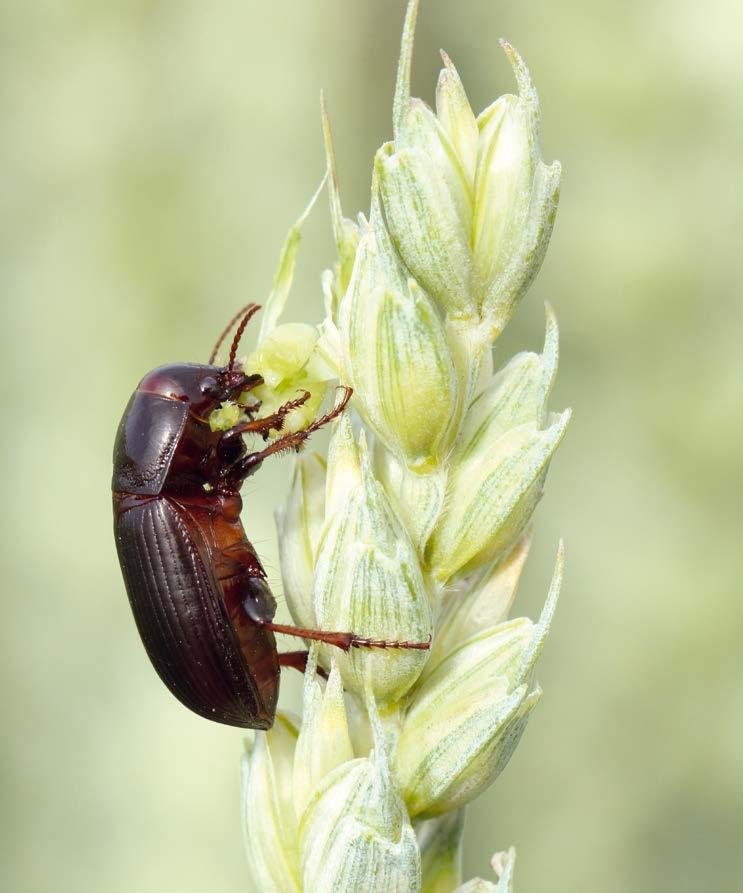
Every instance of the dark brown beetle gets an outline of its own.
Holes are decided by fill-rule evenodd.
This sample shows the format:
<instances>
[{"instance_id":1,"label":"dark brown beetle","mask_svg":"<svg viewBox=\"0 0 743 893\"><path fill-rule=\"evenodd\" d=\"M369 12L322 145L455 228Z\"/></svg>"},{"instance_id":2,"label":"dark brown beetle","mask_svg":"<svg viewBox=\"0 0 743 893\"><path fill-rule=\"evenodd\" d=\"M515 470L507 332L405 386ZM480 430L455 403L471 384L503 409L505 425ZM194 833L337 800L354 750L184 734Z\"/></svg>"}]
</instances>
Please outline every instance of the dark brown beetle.
<instances>
[{"instance_id":1,"label":"dark brown beetle","mask_svg":"<svg viewBox=\"0 0 743 893\"><path fill-rule=\"evenodd\" d=\"M301 431L280 437L258 452L248 453L241 435L253 432L267 437L270 430L280 430L286 415L309 398L306 393L265 419L252 419L252 409L245 407L247 420L224 432L213 432L207 420L214 409L263 383L259 375L248 376L235 367L236 351L246 324L259 307L251 304L235 317L217 342L208 365L178 364L163 366L147 374L131 397L120 424L114 448L113 497L115 539L124 580L138 630L154 667L171 692L193 712L218 722L245 728L269 729L275 716L281 666L305 667L307 651L277 653L274 632L326 642L346 650L352 647L384 647L428 648L428 644L364 639L351 633L305 629L273 623L276 605L259 560L242 527L240 486L269 455L300 446L310 434L342 413L352 393L348 388L334 409ZM218 347L241 314L242 319L233 340L227 367L213 366Z\"/></svg>"}]
</instances>

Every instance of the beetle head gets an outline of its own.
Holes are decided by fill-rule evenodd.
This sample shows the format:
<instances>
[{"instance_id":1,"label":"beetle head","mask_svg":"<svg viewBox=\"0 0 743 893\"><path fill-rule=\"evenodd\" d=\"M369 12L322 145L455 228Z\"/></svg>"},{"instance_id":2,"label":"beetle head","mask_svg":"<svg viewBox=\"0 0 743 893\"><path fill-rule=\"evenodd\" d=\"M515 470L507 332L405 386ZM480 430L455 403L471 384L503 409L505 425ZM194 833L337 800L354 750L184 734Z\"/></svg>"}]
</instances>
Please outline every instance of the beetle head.
<instances>
[{"instance_id":1,"label":"beetle head","mask_svg":"<svg viewBox=\"0 0 743 893\"><path fill-rule=\"evenodd\" d=\"M180 363L161 366L147 374L138 386L138 390L170 399L186 402L197 416L205 418L224 401L236 399L239 394L260 384L262 380L260 376L253 375L249 376L237 369L209 365Z\"/></svg>"},{"instance_id":2,"label":"beetle head","mask_svg":"<svg viewBox=\"0 0 743 893\"><path fill-rule=\"evenodd\" d=\"M261 307L251 303L239 311L224 330L217 341L207 365L182 363L162 366L152 371L140 382L138 390L171 399L187 402L195 414L204 419L224 402L236 400L241 392L249 390L263 383L261 375L247 375L239 369L236 362L239 343L249 321ZM238 320L240 321L231 344L227 367L220 367L212 364L223 341Z\"/></svg>"}]
</instances>

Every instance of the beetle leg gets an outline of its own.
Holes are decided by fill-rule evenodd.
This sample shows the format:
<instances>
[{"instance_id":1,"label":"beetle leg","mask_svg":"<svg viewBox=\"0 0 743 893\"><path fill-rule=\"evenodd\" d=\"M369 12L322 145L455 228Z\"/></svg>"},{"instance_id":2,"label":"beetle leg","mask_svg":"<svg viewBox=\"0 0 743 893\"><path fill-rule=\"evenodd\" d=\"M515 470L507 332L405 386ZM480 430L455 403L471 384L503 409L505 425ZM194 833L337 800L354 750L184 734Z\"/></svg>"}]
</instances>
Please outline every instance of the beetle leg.
<instances>
[{"instance_id":1,"label":"beetle leg","mask_svg":"<svg viewBox=\"0 0 743 893\"><path fill-rule=\"evenodd\" d=\"M261 402L257 402L253 404L246 404L238 402L236 404L238 408L242 410L245 415L252 417L261 407Z\"/></svg>"},{"instance_id":2,"label":"beetle leg","mask_svg":"<svg viewBox=\"0 0 743 893\"><path fill-rule=\"evenodd\" d=\"M302 673L306 671L309 656L309 652L305 650L300 651L282 652L278 653L278 662L280 667L290 667L295 669ZM327 673L322 667L318 665L316 671L319 675L326 679L328 678Z\"/></svg>"},{"instance_id":3,"label":"beetle leg","mask_svg":"<svg viewBox=\"0 0 743 893\"><path fill-rule=\"evenodd\" d=\"M351 632L343 632L320 630L273 623L268 621L256 621L262 627L273 632L315 641L323 642L337 647L346 652L353 648L407 649L418 650L429 650L431 642L431 636L426 642L415 642L366 638Z\"/></svg>"},{"instance_id":4,"label":"beetle leg","mask_svg":"<svg viewBox=\"0 0 743 893\"><path fill-rule=\"evenodd\" d=\"M263 461L271 455L290 449L298 449L310 435L340 415L347 405L352 394L352 388L340 386L344 393L339 401L331 411L316 419L306 428L299 431L287 434L275 440L262 450L248 455L239 460L228 469L225 477L228 487L239 487L242 481L256 471Z\"/></svg>"},{"instance_id":5,"label":"beetle leg","mask_svg":"<svg viewBox=\"0 0 743 893\"><path fill-rule=\"evenodd\" d=\"M303 391L299 398L285 403L274 413L261 419L251 420L239 423L224 433L223 440L229 440L237 436L247 433L256 433L267 435L271 429L281 430L286 417L292 410L301 406L311 397L310 391Z\"/></svg>"}]
</instances>

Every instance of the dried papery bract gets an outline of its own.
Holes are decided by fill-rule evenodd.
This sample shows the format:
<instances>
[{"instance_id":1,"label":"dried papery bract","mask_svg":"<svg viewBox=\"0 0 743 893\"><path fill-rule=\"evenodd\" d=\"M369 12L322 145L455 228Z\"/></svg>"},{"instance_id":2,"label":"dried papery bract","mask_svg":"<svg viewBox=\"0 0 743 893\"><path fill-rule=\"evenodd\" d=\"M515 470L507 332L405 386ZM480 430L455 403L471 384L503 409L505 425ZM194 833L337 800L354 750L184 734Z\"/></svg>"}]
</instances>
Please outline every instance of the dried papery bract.
<instances>
[{"instance_id":1,"label":"dried papery bract","mask_svg":"<svg viewBox=\"0 0 743 893\"><path fill-rule=\"evenodd\" d=\"M513 847L507 851L495 853L491 861L492 868L498 880L494 883L479 878L473 879L456 888L452 893L513 893L513 880L515 861L515 851Z\"/></svg>"},{"instance_id":2,"label":"dried papery bract","mask_svg":"<svg viewBox=\"0 0 743 893\"><path fill-rule=\"evenodd\" d=\"M351 407L335 424L326 458L307 454L296 459L288 500L277 515L283 581L294 621L327 629L348 629L371 639L432 640L430 651L312 648L305 678L303 716L287 774L291 794L273 801L292 804L294 824L247 829L252 872L267 874L258 856L265 834L271 846L282 846L283 828L297 828L278 864L299 891L445 893L485 890L513 893L513 850L494 856L495 879L463 881L461 857L467 805L493 782L506 766L542 693L534 671L553 616L562 579L562 545L540 619L509 618L534 533L534 512L571 414L547 408L559 357L555 313L547 306L544 350L518 354L493 372L492 348L540 267L552 228L559 190L560 164L544 164L539 151L540 108L530 75L517 51L503 42L519 92L501 97L476 116L457 71L446 53L436 89L436 111L409 94L416 0L407 9L393 108L393 138L375 153L369 214L354 221L344 216L326 103L321 104L330 206L337 258L322 278L326 315L317 329L280 326L275 312L252 361L282 388L310 378L323 384L333 377L354 389Z\"/></svg>"}]
</instances>

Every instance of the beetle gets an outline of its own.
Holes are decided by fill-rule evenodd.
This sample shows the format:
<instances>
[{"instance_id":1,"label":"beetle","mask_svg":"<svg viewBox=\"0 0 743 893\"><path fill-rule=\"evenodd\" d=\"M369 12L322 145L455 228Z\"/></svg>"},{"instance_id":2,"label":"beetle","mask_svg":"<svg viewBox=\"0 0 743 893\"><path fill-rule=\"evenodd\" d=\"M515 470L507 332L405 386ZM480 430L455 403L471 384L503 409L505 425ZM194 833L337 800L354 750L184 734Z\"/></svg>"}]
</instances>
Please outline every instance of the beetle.
<instances>
[{"instance_id":1,"label":"beetle","mask_svg":"<svg viewBox=\"0 0 743 893\"><path fill-rule=\"evenodd\" d=\"M241 484L271 455L298 448L314 432L337 417L347 406L352 390L342 387L342 396L333 409L303 429L277 437L257 452L248 452L242 434L255 433L267 440L271 431L280 432L287 415L311 396L306 392L265 418L255 418L255 407L240 404L246 418L226 431L211 431L208 415L225 401L233 401L263 383L260 375L247 375L236 366L236 352L244 330L260 306L251 304L241 310L222 332L207 364L181 363L158 367L143 377L124 411L114 445L112 485L115 541L124 582L138 630L153 666L169 690L190 710L208 719L241 728L268 729L275 718L281 666L305 669L308 651L277 652L275 632L328 643L347 651L353 647L428 649L430 642L399 642L364 638L353 633L301 628L272 622L277 608L263 567L241 524ZM218 349L239 319L226 366L214 365Z\"/></svg>"}]
</instances>

